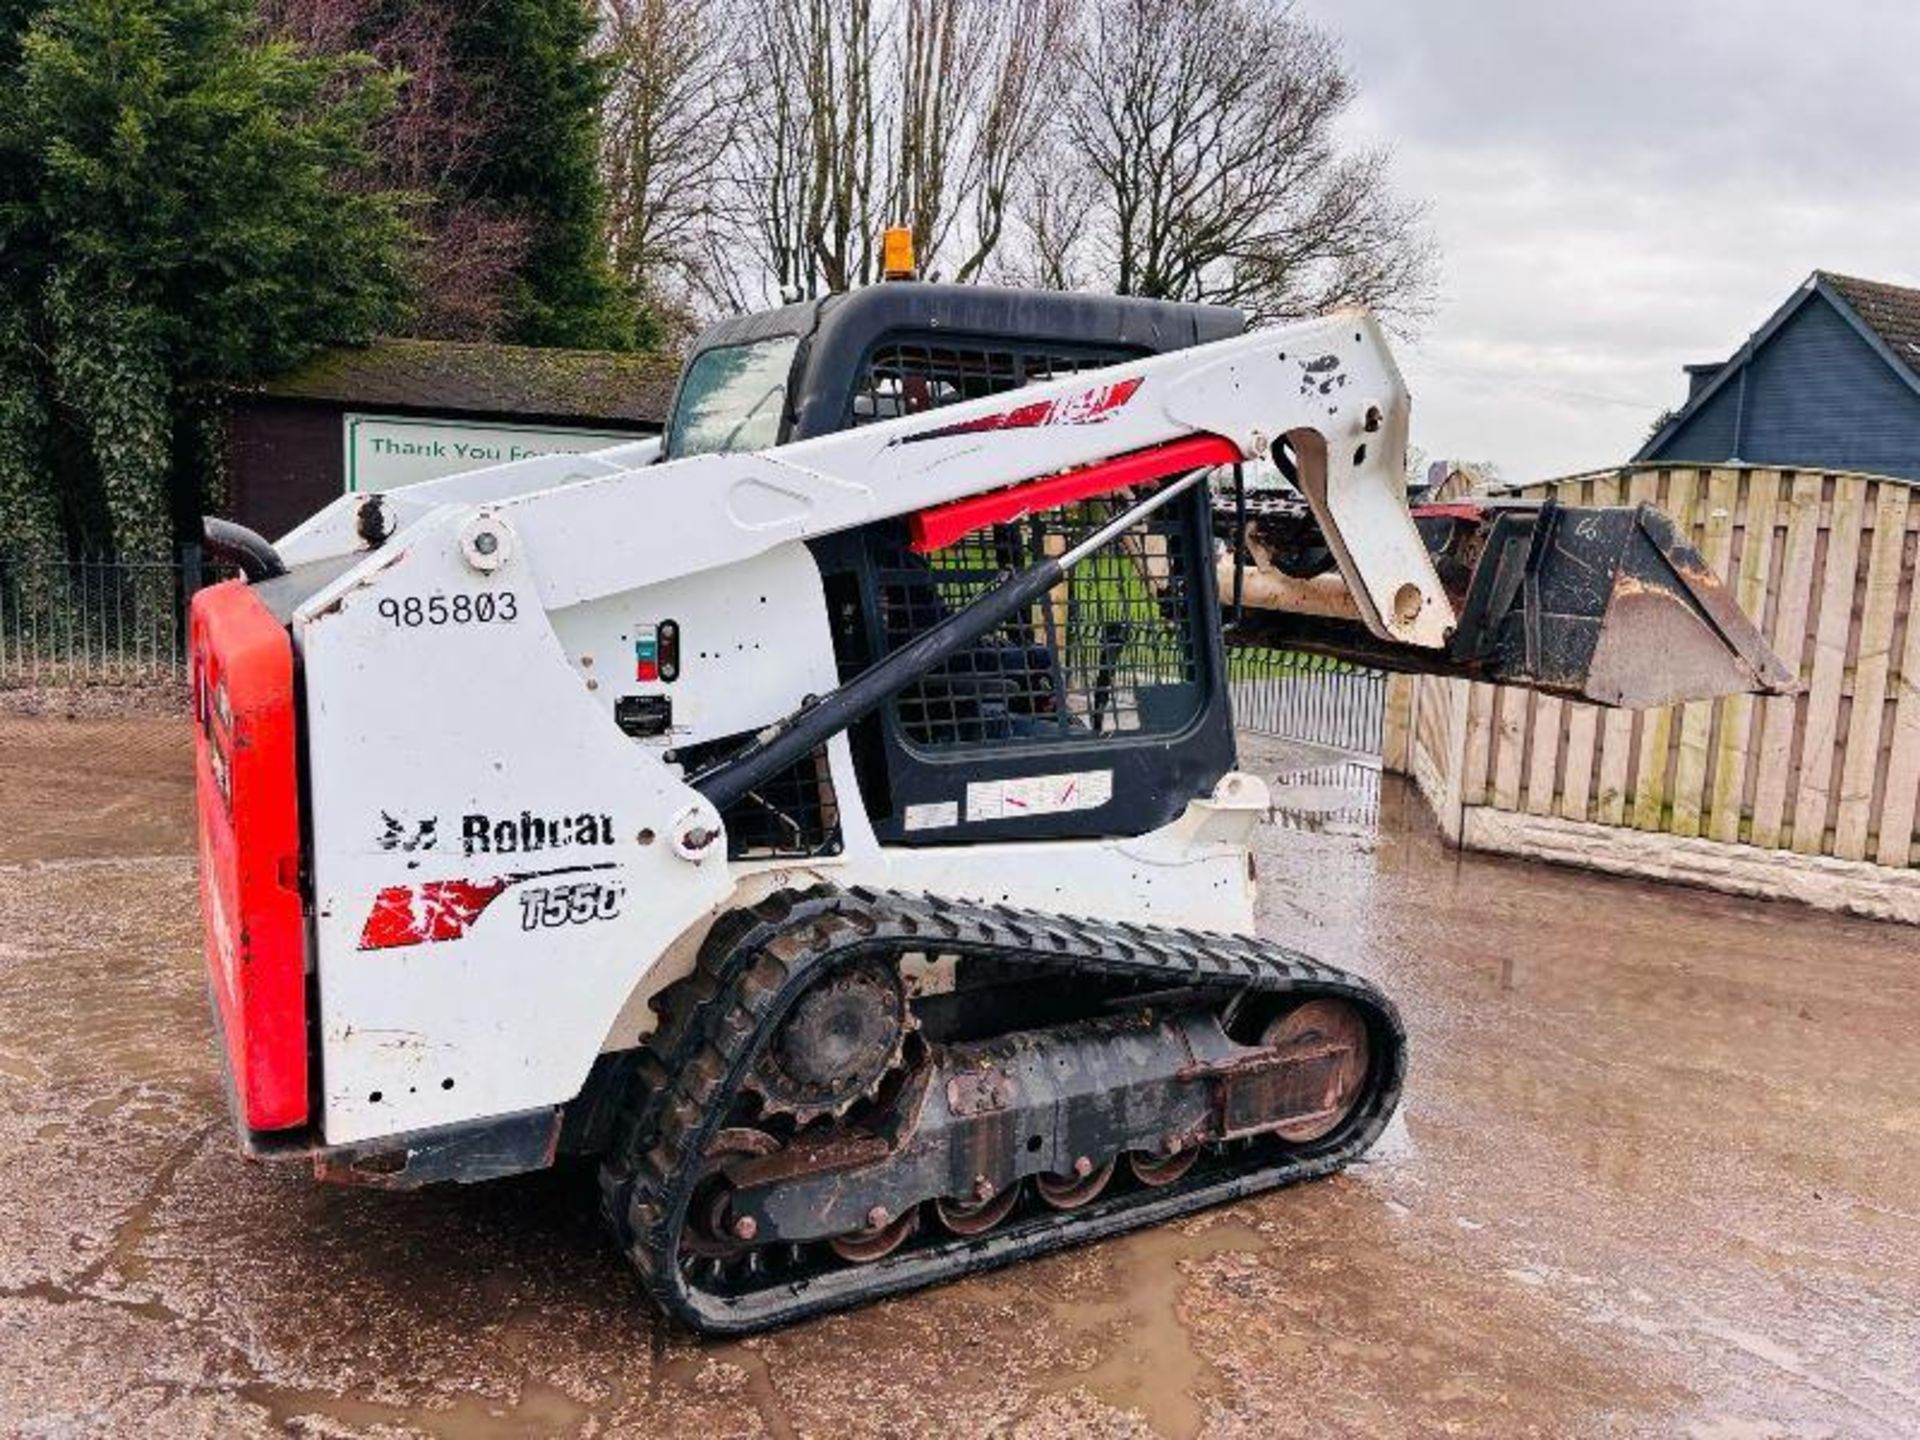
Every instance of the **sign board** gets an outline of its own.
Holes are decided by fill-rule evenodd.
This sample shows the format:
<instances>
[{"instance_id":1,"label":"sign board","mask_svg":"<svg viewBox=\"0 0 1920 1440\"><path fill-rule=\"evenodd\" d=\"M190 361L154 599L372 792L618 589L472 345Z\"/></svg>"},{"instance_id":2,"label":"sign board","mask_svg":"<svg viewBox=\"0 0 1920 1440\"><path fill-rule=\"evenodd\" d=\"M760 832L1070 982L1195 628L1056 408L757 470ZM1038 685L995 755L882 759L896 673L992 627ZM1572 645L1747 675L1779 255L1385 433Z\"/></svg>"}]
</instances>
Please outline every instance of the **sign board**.
<instances>
[{"instance_id":1,"label":"sign board","mask_svg":"<svg viewBox=\"0 0 1920 1440\"><path fill-rule=\"evenodd\" d=\"M344 416L346 490L351 491L388 490L452 474L554 453L581 453L645 439L644 434L482 423L349 413Z\"/></svg>"}]
</instances>

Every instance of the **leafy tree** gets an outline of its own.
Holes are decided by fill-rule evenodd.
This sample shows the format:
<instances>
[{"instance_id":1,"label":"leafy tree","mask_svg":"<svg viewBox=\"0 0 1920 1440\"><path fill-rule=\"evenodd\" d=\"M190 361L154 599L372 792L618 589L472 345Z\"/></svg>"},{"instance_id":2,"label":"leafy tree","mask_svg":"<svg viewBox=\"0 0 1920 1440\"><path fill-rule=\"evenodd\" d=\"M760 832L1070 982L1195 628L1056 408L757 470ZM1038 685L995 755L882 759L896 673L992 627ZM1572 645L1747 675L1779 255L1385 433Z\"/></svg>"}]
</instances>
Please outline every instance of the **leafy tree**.
<instances>
[{"instance_id":1,"label":"leafy tree","mask_svg":"<svg viewBox=\"0 0 1920 1440\"><path fill-rule=\"evenodd\" d=\"M599 111L606 79L602 62L590 54L597 20L589 0L480 0L460 7L451 34L453 56L488 121L490 135L459 182L462 191L528 223L527 249L509 290L507 338L525 344L624 349L647 337L636 333L635 307L616 279L606 252L605 194L599 167Z\"/></svg>"},{"instance_id":2,"label":"leafy tree","mask_svg":"<svg viewBox=\"0 0 1920 1440\"><path fill-rule=\"evenodd\" d=\"M616 277L607 232L605 183L597 165L609 62L595 41L596 11L593 0L257 0L263 28L315 55L367 54L399 77L396 104L372 133L373 173L382 187L409 192L419 237L411 274L416 302L406 332L422 337L619 348L653 337L653 324L637 324L638 305ZM675 70L688 49L679 32L699 33L699 17L678 3L651 28L645 61L671 77L677 94L706 83L702 75ZM663 200L653 185L646 200Z\"/></svg>"},{"instance_id":3,"label":"leafy tree","mask_svg":"<svg viewBox=\"0 0 1920 1440\"><path fill-rule=\"evenodd\" d=\"M391 84L362 58L314 59L281 42L260 43L248 0L15 0L0 59L12 72L0 76L0 248L10 261L0 289L0 375L31 382L0 409L0 486L11 464L42 467L68 536L89 544L108 540L123 557L160 555L205 503L215 399L222 389L291 365L325 344L367 337L401 312L406 229L394 196L342 183L366 164L365 133L390 100Z\"/></svg>"},{"instance_id":4,"label":"leafy tree","mask_svg":"<svg viewBox=\"0 0 1920 1440\"><path fill-rule=\"evenodd\" d=\"M367 136L372 163L351 181L358 188L405 192L416 239L409 257L410 310L406 333L422 338L483 341L496 335L506 322L507 287L526 255L527 221L463 190L464 177L492 139L491 122L452 50L458 7L452 0L259 0L263 32L293 42L309 53L340 56L363 53L398 79L395 102Z\"/></svg>"},{"instance_id":5,"label":"leafy tree","mask_svg":"<svg viewBox=\"0 0 1920 1440\"><path fill-rule=\"evenodd\" d=\"M39 170L9 121L7 97L18 92L22 46L29 24L45 0L0 0L0 253L7 257L0 269L0 555L47 553L59 547L60 519L54 491L45 474L47 434L44 390L49 379L24 310L31 280L24 253L16 255L19 227L13 219L32 200Z\"/></svg>"}]
</instances>

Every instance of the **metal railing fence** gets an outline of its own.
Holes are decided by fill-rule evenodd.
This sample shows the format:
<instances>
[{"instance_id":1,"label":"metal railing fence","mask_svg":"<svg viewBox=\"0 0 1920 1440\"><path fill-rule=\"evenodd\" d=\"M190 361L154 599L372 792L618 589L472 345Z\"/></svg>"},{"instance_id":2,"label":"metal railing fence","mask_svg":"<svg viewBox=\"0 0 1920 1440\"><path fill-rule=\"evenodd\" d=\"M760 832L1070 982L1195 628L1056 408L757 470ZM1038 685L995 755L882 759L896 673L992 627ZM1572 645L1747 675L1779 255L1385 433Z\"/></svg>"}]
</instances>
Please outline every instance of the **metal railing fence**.
<instances>
[{"instance_id":1,"label":"metal railing fence","mask_svg":"<svg viewBox=\"0 0 1920 1440\"><path fill-rule=\"evenodd\" d=\"M1383 740L1386 676L1381 672L1309 655L1262 650L1232 649L1228 653L1229 685L1235 725L1257 733L1370 755L1380 754Z\"/></svg>"},{"instance_id":2,"label":"metal railing fence","mask_svg":"<svg viewBox=\"0 0 1920 1440\"><path fill-rule=\"evenodd\" d=\"M199 546L185 546L172 561L0 557L0 686L91 686L184 680L186 669L186 604L203 579Z\"/></svg>"}]
</instances>

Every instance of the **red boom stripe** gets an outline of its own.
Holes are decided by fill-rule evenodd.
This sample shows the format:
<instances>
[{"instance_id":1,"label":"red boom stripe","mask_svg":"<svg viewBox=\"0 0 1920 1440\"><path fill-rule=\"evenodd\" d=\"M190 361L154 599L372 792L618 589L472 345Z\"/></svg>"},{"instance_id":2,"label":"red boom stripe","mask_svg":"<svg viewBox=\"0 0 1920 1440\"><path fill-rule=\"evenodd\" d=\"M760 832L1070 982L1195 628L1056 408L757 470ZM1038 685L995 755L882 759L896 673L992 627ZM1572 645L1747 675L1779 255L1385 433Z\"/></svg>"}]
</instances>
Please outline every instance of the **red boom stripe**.
<instances>
[{"instance_id":1,"label":"red boom stripe","mask_svg":"<svg viewBox=\"0 0 1920 1440\"><path fill-rule=\"evenodd\" d=\"M942 549L978 529L1127 487L1144 484L1190 470L1236 463L1243 458L1238 446L1223 437L1198 434L1066 472L918 512L908 519L912 550L922 554Z\"/></svg>"}]
</instances>

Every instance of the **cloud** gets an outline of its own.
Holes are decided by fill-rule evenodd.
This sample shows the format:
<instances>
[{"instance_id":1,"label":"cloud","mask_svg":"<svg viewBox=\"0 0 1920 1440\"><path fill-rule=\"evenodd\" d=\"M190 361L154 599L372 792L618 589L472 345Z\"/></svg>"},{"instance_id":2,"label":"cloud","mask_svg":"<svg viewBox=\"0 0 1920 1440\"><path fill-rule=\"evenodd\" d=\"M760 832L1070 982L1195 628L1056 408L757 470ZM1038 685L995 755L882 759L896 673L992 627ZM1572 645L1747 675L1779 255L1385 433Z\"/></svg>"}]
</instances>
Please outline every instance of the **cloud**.
<instances>
[{"instance_id":1,"label":"cloud","mask_svg":"<svg viewBox=\"0 0 1920 1440\"><path fill-rule=\"evenodd\" d=\"M1399 189L1427 202L1444 257L1441 306L1401 355L1415 394L1415 441L1428 455L1493 460L1509 478L1537 477L1620 463L1636 448L1656 415L1683 397L1682 363L1726 357L1817 267L1920 285L1920 106L1915 105L1920 8L1909 0L1830 0L1817 7L1776 0L1626 0L1586 5L1499 0L1301 0L1299 12L1340 37L1362 94L1345 123L1354 143L1391 145Z\"/></svg>"}]
</instances>

